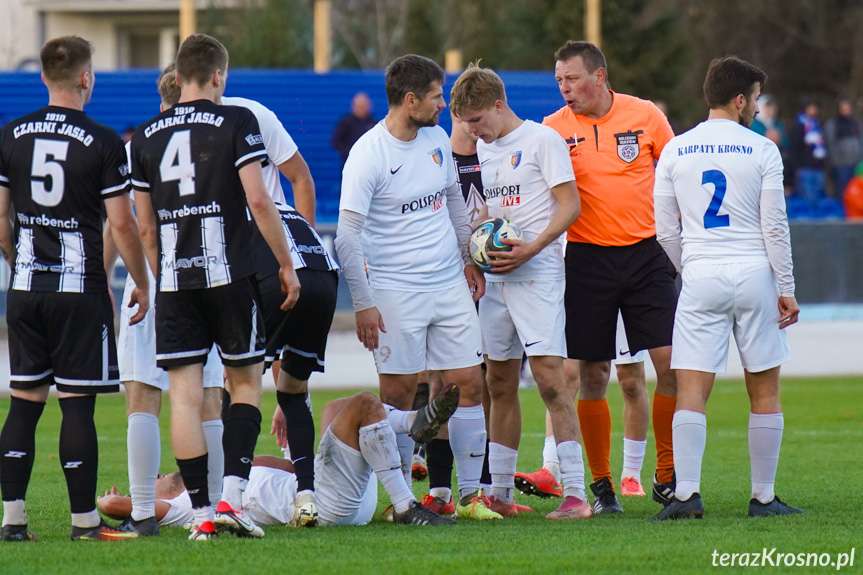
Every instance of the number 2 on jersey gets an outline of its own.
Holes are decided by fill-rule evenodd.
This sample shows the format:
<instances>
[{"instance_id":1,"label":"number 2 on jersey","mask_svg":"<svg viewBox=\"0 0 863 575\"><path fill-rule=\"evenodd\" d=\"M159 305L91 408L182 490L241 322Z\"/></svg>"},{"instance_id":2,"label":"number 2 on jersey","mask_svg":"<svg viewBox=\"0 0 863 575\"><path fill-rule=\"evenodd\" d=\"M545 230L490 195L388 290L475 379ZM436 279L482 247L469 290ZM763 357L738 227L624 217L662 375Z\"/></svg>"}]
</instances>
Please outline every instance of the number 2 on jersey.
<instances>
[{"instance_id":1,"label":"number 2 on jersey","mask_svg":"<svg viewBox=\"0 0 863 575\"><path fill-rule=\"evenodd\" d=\"M161 182L179 181L179 196L193 195L195 191L195 164L191 161L190 130L184 130L173 133L166 147L159 166Z\"/></svg>"},{"instance_id":2,"label":"number 2 on jersey","mask_svg":"<svg viewBox=\"0 0 863 575\"><path fill-rule=\"evenodd\" d=\"M714 186L714 193L703 219L705 229L730 226L730 220L729 215L717 215L726 194L727 184L726 176L720 170L708 170L703 172L702 177L702 185L711 184Z\"/></svg>"}]
</instances>

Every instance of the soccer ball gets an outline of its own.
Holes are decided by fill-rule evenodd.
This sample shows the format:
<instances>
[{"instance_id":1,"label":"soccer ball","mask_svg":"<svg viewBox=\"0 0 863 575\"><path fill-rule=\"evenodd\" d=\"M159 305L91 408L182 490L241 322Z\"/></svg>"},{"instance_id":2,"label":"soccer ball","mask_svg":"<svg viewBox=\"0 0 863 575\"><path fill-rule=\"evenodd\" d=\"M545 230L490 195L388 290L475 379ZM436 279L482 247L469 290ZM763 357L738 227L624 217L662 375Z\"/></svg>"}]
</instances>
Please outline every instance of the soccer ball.
<instances>
[{"instance_id":1,"label":"soccer ball","mask_svg":"<svg viewBox=\"0 0 863 575\"><path fill-rule=\"evenodd\" d=\"M502 243L502 239L512 239L525 240L524 235L518 226L509 220L502 218L494 218L482 222L473 233L470 238L469 247L470 254L474 262L485 272L495 273L488 256L489 252L506 252L512 250L512 246Z\"/></svg>"}]
</instances>

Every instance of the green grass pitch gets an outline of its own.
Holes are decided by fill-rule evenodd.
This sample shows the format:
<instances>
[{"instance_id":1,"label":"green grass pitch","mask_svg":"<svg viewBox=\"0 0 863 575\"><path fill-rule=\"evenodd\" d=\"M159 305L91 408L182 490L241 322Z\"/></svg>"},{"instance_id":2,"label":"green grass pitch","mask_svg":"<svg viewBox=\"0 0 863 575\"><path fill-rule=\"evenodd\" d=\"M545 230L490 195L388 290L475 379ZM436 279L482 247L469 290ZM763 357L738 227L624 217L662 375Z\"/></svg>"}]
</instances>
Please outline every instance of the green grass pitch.
<instances>
[{"instance_id":1,"label":"green grass pitch","mask_svg":"<svg viewBox=\"0 0 863 575\"><path fill-rule=\"evenodd\" d=\"M269 527L264 540L245 540L229 537L201 544L187 541L184 529L163 529L161 537L121 543L69 542L68 502L62 473L57 460L57 441L60 417L56 399L51 398L38 428L36 462L27 500L31 526L41 540L35 544L0 544L0 571L3 575L50 573L319 573L442 574L455 572L502 573L685 573L714 569L733 572L748 570L714 567L713 553L759 553L776 547L776 553L831 553L833 559L863 544L860 443L863 439L863 405L859 378L785 380L782 389L786 424L776 490L789 503L806 508L805 516L754 520L746 517L750 486L747 444L748 401L742 382L717 382L708 409L708 442L701 483L706 512L704 520L662 524L647 521L660 507L649 499L622 499L625 515L574 522L551 522L543 518L558 503L519 495L518 502L533 506L536 512L500 522L482 524L465 521L447 529L387 525L378 514L370 526L299 530L286 527ZM126 426L122 396L101 397L97 404L97 425L100 442L100 490L116 485L127 492L125 432ZM540 465L543 436L543 408L536 390L522 390L524 429L518 469L532 471ZM620 473L622 444L621 395L613 384L608 391L613 416L612 467L615 476ZM280 453L267 432L275 401L274 392L264 394L264 423L257 453ZM166 413L162 413L163 471L173 470ZM655 454L651 431L642 478L648 484L654 468ZM312 392L317 420L324 403L348 392ZM770 572L830 572L835 566L817 567L774 567ZM863 549L856 549L854 565L843 570L861 571ZM0 398L0 422L8 411L8 398ZM414 491L421 496L428 484L414 483ZM381 488L379 511L389 502Z\"/></svg>"}]
</instances>

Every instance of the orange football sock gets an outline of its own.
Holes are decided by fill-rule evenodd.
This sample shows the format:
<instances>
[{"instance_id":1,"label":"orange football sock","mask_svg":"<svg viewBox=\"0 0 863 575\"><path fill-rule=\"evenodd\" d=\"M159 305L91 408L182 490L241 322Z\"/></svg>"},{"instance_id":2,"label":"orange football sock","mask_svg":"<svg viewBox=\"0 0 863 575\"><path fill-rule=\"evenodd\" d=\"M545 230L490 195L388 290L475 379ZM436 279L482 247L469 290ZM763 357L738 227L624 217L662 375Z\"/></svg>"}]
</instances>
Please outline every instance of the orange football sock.
<instances>
[{"instance_id":1,"label":"orange football sock","mask_svg":"<svg viewBox=\"0 0 863 575\"><path fill-rule=\"evenodd\" d=\"M653 425L657 454L656 476L658 481L664 483L671 481L674 468L672 437L672 424L676 403L676 398L663 395L655 392L654 394L652 411Z\"/></svg>"},{"instance_id":2,"label":"orange football sock","mask_svg":"<svg viewBox=\"0 0 863 575\"><path fill-rule=\"evenodd\" d=\"M610 460L611 428L611 417L609 407L606 399L590 400L584 400L578 399L577 410L586 454L594 482L606 477L611 479Z\"/></svg>"}]
</instances>

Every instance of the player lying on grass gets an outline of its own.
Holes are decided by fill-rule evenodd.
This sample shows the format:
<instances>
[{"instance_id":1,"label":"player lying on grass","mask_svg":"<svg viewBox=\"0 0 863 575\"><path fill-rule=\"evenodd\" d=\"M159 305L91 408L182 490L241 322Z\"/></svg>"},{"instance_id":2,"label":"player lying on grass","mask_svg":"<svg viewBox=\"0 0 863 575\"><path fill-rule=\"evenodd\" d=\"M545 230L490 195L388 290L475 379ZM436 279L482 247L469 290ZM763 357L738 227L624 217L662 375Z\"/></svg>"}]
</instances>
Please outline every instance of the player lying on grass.
<instances>
[{"instance_id":1,"label":"player lying on grass","mask_svg":"<svg viewBox=\"0 0 863 575\"><path fill-rule=\"evenodd\" d=\"M331 402L324 407L322 418L323 434L315 459L319 521L319 525L360 525L370 522L377 502L377 488L372 476L373 470L388 493L394 509L394 522L402 524L431 525L453 524L452 519L435 514L418 503L403 478L395 433L409 433L417 442L428 442L451 416L458 404L459 390L452 384L445 388L434 401L420 411L404 412L392 409L388 415L376 395L366 392ZM297 483L291 462L272 456L256 456L247 488L243 496L243 507L255 524L271 525L289 523L293 517ZM157 484L156 519L164 526L190 526L195 523L189 495L184 491L182 481L176 472L159 478ZM99 509L107 516L119 519L125 518L131 512L131 498L120 495L113 486L98 502Z\"/></svg>"}]
</instances>

